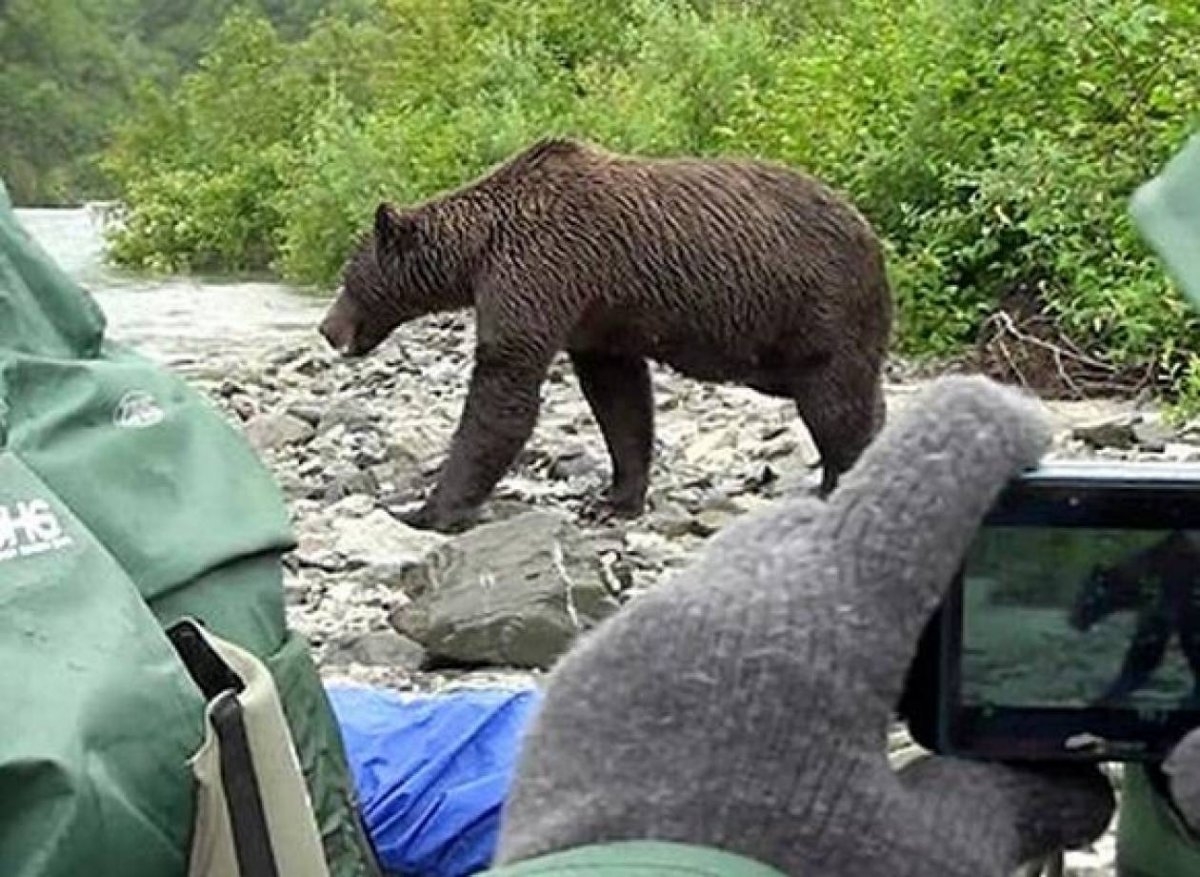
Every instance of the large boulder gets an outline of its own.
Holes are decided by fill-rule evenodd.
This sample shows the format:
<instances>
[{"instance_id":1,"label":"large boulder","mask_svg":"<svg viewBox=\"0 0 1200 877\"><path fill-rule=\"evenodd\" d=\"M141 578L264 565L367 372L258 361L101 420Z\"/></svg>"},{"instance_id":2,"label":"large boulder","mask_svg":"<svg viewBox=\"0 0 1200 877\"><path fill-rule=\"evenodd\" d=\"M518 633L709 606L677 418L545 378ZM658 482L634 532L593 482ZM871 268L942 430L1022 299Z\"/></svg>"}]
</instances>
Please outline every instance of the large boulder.
<instances>
[{"instance_id":1,"label":"large boulder","mask_svg":"<svg viewBox=\"0 0 1200 877\"><path fill-rule=\"evenodd\" d=\"M433 550L426 565L430 587L412 602L396 610L390 619L397 630L422 644L436 661L473 665L489 664L529 668L549 668L577 636L619 608L606 584L603 562L564 513L537 510L476 528Z\"/></svg>"}]
</instances>

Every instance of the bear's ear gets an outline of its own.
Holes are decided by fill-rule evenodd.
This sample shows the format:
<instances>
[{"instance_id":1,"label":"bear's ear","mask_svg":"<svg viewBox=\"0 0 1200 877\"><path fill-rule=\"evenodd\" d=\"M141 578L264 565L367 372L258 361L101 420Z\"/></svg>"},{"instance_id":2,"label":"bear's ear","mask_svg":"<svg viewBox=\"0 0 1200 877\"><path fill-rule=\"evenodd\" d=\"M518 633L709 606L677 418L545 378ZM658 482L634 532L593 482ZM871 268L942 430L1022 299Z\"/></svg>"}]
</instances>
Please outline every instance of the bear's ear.
<instances>
[{"instance_id":1,"label":"bear's ear","mask_svg":"<svg viewBox=\"0 0 1200 877\"><path fill-rule=\"evenodd\" d=\"M378 244L390 249L404 249L411 245L415 235L415 221L411 214L398 212L391 204L384 202L378 205L375 215L375 234Z\"/></svg>"}]
</instances>

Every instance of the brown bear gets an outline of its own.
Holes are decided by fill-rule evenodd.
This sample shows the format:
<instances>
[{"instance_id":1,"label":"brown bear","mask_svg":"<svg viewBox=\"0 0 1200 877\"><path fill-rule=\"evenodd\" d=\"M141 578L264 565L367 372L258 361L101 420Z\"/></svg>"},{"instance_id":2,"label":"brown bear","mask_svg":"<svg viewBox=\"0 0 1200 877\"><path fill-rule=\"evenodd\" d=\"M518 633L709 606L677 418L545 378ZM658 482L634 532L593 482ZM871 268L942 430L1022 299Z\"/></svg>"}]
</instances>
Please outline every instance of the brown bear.
<instances>
[{"instance_id":1,"label":"brown bear","mask_svg":"<svg viewBox=\"0 0 1200 877\"><path fill-rule=\"evenodd\" d=\"M881 245L869 224L846 200L813 178L768 162L728 159L649 159L619 155L568 138L538 141L472 184L411 208L377 207L374 228L348 260L341 289L319 330L345 356L365 355L402 323L436 312L474 307L477 327L475 358L464 410L434 491L409 523L449 531L469 522L530 437L538 415L540 386L555 355L565 349L605 439L613 467L608 502L614 514L636 516L644 509L653 441L653 406L648 357L700 381L733 382L794 401L822 457L821 493L827 493L869 442L883 420L881 372L894 314Z\"/></svg>"},{"instance_id":2,"label":"brown bear","mask_svg":"<svg viewBox=\"0 0 1200 877\"><path fill-rule=\"evenodd\" d=\"M1192 534L1174 530L1161 540L1110 566L1098 566L1091 571L1080 587L1069 615L1069 622L1074 629L1085 632L1115 612L1134 610L1137 614L1135 630L1127 648L1120 670L1097 701L1098 705L1116 705L1145 685L1163 662L1172 635L1178 633L1181 648L1193 675L1193 689L1183 705L1187 708L1200 708L1200 548Z\"/></svg>"}]
</instances>

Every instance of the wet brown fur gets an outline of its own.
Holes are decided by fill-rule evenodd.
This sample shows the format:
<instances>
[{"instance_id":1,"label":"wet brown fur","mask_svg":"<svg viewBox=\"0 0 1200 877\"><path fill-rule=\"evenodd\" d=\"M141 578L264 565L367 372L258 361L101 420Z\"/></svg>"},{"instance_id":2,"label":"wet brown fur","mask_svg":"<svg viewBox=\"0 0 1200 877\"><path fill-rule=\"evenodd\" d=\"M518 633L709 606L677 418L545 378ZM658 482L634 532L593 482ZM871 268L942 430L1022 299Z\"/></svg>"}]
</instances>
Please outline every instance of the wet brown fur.
<instances>
[{"instance_id":1,"label":"wet brown fur","mask_svg":"<svg viewBox=\"0 0 1200 877\"><path fill-rule=\"evenodd\" d=\"M537 418L540 385L555 354L566 349L602 431L614 465L610 502L618 513L636 515L643 509L651 457L653 411L647 358L699 380L744 384L769 395L793 398L823 458L823 492L853 463L882 421L881 369L894 312L880 245L870 226L850 204L822 184L781 166L748 160L646 159L616 155L569 139L541 141L470 185L406 211L380 205L374 232L348 261L341 293L321 328L332 344L353 355L368 352L401 323L430 313L475 306L478 344L467 399L440 482L413 523L449 530L467 520L493 489L532 432Z\"/></svg>"}]
</instances>

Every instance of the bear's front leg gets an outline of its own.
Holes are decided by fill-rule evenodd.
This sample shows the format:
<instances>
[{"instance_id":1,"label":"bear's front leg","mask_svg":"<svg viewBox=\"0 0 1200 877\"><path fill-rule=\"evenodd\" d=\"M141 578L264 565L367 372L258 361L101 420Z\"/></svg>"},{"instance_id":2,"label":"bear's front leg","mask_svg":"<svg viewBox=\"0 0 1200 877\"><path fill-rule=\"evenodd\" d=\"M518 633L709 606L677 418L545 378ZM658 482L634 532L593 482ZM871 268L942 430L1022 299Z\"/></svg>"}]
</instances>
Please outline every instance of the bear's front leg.
<instances>
[{"instance_id":1,"label":"bear's front leg","mask_svg":"<svg viewBox=\"0 0 1200 877\"><path fill-rule=\"evenodd\" d=\"M541 358L534 364L480 350L476 358L462 415L436 487L422 508L405 519L412 526L450 532L461 529L471 522L530 436L536 423L540 403L539 390L547 368Z\"/></svg>"},{"instance_id":2,"label":"bear's front leg","mask_svg":"<svg viewBox=\"0 0 1200 877\"><path fill-rule=\"evenodd\" d=\"M1116 705L1146 684L1162 662L1171 634L1168 615L1159 611L1150 611L1140 617L1133 637L1128 647L1120 672L1096 703L1103 705Z\"/></svg>"}]
</instances>

